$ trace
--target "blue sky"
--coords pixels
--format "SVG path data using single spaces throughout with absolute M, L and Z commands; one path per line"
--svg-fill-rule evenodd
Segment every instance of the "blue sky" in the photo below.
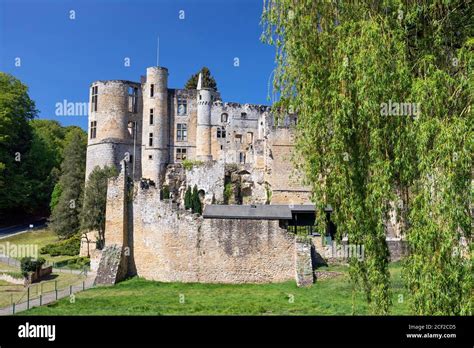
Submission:
M 55 116 L 55 105 L 65 99 L 70 102 L 88 102 L 89 85 L 94 80 L 121 79 L 139 81 L 146 71 L 146 67 L 156 65 L 157 34 L 160 38 L 160 65 L 169 68 L 169 88 L 182 88 L 188 77 L 204 66 L 208 66 L 215 78 L 224 101 L 270 104 L 267 98 L 269 77 L 274 67 L 274 48 L 260 42 L 261 29 L 260 20 L 263 4 L 262 0 L 100 0 L 63 1 L 57 0 L 0 0 L 0 71 L 12 74 L 27 85 L 40 113 L 39 118 L 55 119 L 64 125 L 78 125 L 85 128 L 87 124 L 87 116 Z M 126 57 L 130 58 L 130 67 L 123 66 Z M 21 67 L 15 67 L 16 58 L 21 58 Z M 70 19 L 70 10 L 75 11 L 75 20 Z M 240 66 L 234 67 L 234 60 L 237 56 Z M 179 19 L 180 11 L 184 11 L 184 19 Z

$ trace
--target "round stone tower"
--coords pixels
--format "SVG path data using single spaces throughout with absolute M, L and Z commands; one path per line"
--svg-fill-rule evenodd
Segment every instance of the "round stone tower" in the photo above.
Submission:
M 133 151 L 134 139 L 129 130 L 129 123 L 132 117 L 129 107 L 129 88 L 135 88 L 138 90 L 140 85 L 129 81 L 115 80 L 109 81 L 97 81 L 91 84 L 88 123 L 88 140 L 86 170 L 86 179 L 95 167 L 114 166 L 120 169 L 120 161 L 124 159 L 128 151 L 130 155 Z M 134 113 L 138 115 L 139 109 Z
M 146 81 L 143 85 L 143 121 L 142 144 L 142 177 L 151 179 L 160 186 L 165 167 L 169 162 L 169 125 L 168 102 L 168 69 L 163 67 L 147 67 Z
M 213 89 L 201 87 L 201 76 L 200 74 L 197 89 L 197 120 L 196 143 L 196 159 L 202 161 L 212 161 L 211 142 L 211 108 L 213 100 Z

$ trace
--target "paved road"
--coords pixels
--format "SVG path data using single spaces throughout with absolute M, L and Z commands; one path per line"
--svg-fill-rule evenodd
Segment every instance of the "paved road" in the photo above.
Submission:
M 28 223 L 12 226 L 0 228 L 0 238 L 3 238 L 16 233 L 28 231 L 32 229 L 29 225 L 33 225 L 33 229 L 41 229 L 45 227 L 46 227 L 46 221 L 47 223 L 46 217 L 42 219 L 38 220 Z

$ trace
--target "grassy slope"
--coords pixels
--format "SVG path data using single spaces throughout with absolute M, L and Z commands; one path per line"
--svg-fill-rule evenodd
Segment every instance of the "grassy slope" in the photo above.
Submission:
M 50 292 L 55 290 L 55 281 L 58 290 L 64 289 L 68 288 L 70 284 L 79 285 L 86 278 L 81 275 L 65 273 L 53 273 L 43 281 L 35 283 L 30 286 L 30 298 L 33 299 L 38 297 L 41 292 Z M 16 302 L 21 299 L 21 303 L 26 300 L 26 288 L 22 285 L 12 284 L 2 280 L 0 280 L 0 307 L 5 307 L 11 305 L 12 298 Z M 0 263 L 0 268 L 2 268 L 4 264 Z
M 352 311 L 352 292 L 346 275 L 337 278 L 319 281 L 310 288 L 297 288 L 294 282 L 271 284 L 244 284 L 238 285 L 183 283 L 162 283 L 133 278 L 112 287 L 95 288 L 77 294 L 75 303 L 70 303 L 67 298 L 44 307 L 36 308 L 24 313 L 30 315 L 263 315 L 350 315 Z M 398 303 L 399 293 L 406 297 L 400 278 L 400 264 L 391 264 L 393 300 L 392 314 L 409 314 L 406 302 Z M 361 293 L 356 294 L 355 314 L 368 314 L 367 306 Z M 180 303 L 180 294 L 184 295 L 184 303 Z M 292 294 L 295 302 L 289 302 Z M 338 271 L 345 268 L 337 267 Z
M 6 247 L 8 241 L 12 245 L 29 245 L 27 244 L 37 245 L 38 249 L 38 254 L 40 249 L 44 246 L 48 244 L 54 243 L 58 241 L 58 237 L 52 230 L 46 229 L 41 229 L 16 235 L 5 239 L 0 239 L 0 245 Z M 38 255 L 49 261 L 53 262 L 57 262 L 72 258 L 71 256 L 59 256 L 53 257 L 49 255 Z M 20 255 L 23 256 L 36 256 L 34 255 Z
M 0 240 L 0 250 L 5 250 L 7 246 L 7 241 L 10 245 L 37 245 L 38 252 L 44 246 L 58 241 L 57 235 L 52 231 L 48 229 L 43 229 L 24 233 Z M 78 284 L 82 281 L 84 277 L 78 275 L 65 273 L 54 273 L 43 281 L 35 283 L 31 286 L 30 293 L 32 298 L 36 297 L 41 292 L 41 288 L 45 292 L 54 290 L 54 284 L 56 280 L 58 289 L 62 289 L 66 288 L 71 284 Z M 0 308 L 11 304 L 12 296 L 14 301 L 25 298 L 24 294 L 26 290 L 22 285 L 11 284 L 4 281 L 0 281 Z M 39 255 L 49 261 L 56 262 L 72 258 L 71 256 L 62 256 L 52 257 L 49 255 Z M 5 271 L 20 271 L 18 267 L 6 264 L 0 262 L 0 270 Z M 33 248 L 24 249 L 32 252 Z M 22 255 L 20 256 L 37 256 L 36 255 Z

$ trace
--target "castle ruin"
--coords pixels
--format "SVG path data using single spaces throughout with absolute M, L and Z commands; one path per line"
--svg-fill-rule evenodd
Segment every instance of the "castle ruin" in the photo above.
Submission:
M 108 182 L 105 236 L 105 246 L 101 251 L 95 248 L 95 232 L 90 232 L 81 245 L 81 255 L 90 255 L 92 268 L 97 271 L 96 284 L 114 284 L 130 274 L 158 281 L 237 283 L 256 283 L 295 280 L 299 286 L 310 285 L 315 279 L 316 249 L 320 250 L 326 233 L 314 233 L 315 209 L 310 200 L 310 189 L 303 184 L 301 176 L 293 165 L 294 136 L 297 114 L 276 118 L 269 106 L 223 102 L 218 91 L 201 86 L 201 75 L 196 89 L 172 89 L 168 87 L 168 69 L 161 67 L 150 67 L 140 83 L 122 80 L 98 81 L 91 84 L 86 174 L 86 179 L 95 167 L 113 166 L 120 170 L 119 176 Z M 202 216 L 185 209 L 184 198 L 186 189 L 197 187 L 204 210 Z M 298 237 L 296 231 L 308 229 L 308 238 Z
M 129 162 L 130 174 L 135 180 L 142 178 L 149 179 L 159 187 L 169 186 L 174 199 L 179 202 L 182 198 L 184 185 L 198 185 L 206 203 L 216 202 L 223 203 L 224 186 L 233 180 L 236 186 L 229 203 L 266 203 L 297 204 L 309 202 L 310 190 L 301 184 L 301 179 L 294 170 L 291 161 L 294 131 L 292 127 L 297 121 L 296 115 L 289 115 L 276 121 L 269 106 L 221 102 L 220 94 L 216 90 L 199 86 L 195 89 L 168 89 L 168 69 L 161 67 L 150 67 L 140 83 L 118 80 L 93 82 L 90 91 L 89 138 L 87 152 L 86 178 L 96 166 L 119 166 L 120 161 L 124 159 Z M 195 168 L 192 174 L 188 173 L 185 183 L 177 180 L 184 161 Z

